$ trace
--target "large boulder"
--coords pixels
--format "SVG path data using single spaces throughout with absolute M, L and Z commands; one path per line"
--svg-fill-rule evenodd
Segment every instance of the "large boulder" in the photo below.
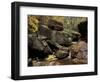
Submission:
M 60 31 L 52 31 L 51 37 L 51 41 L 55 42 L 63 46 L 67 46 L 71 45 L 72 39 L 71 37 L 65 36 L 64 32 Z
M 64 28 L 62 23 L 55 20 L 49 20 L 48 23 L 48 27 L 53 30 L 62 31 Z
M 30 59 L 30 57 L 33 58 L 37 58 L 35 57 L 42 58 L 43 58 L 47 56 L 47 54 L 52 54 L 52 50 L 51 49 L 48 45 L 46 41 L 47 40 L 42 40 L 39 38 L 34 35 L 36 34 L 29 34 L 28 37 L 28 50 L 29 54 L 28 52 L 29 56 Z
M 44 25 L 40 25 L 38 30 L 38 34 L 46 37 L 50 39 L 50 36 L 52 32 L 52 30 L 47 27 L 49 26 Z
M 71 46 L 70 51 L 71 49 L 71 53 L 72 63 L 77 64 L 85 64 L 89 62 L 87 62 L 88 56 L 87 50 L 88 52 L 87 47 L 87 43 L 83 41 L 81 41 Z
M 43 25 L 41 25 L 39 29 L 39 33 L 38 31 L 39 35 L 42 35 L 48 38 L 48 40 L 51 40 L 54 44 L 57 43 L 60 45 L 69 46 L 70 45 L 72 41 L 72 37 L 70 37 L 65 35 L 67 34 L 62 31 L 58 31 L 49 29 L 47 26 Z

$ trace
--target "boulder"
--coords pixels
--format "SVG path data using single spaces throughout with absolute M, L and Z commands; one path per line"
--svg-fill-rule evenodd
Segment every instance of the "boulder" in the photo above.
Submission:
M 52 41 L 57 43 L 63 46 L 69 46 L 71 44 L 72 40 L 72 38 L 70 37 L 66 37 L 64 33 L 65 32 L 59 31 L 61 32 L 57 31 L 52 31 L 51 38 Z
M 51 28 L 50 30 L 46 25 L 40 25 L 38 30 L 38 34 L 46 37 L 50 39 L 50 36 L 52 32 Z
M 40 58 L 44 58 L 48 55 L 46 54 L 52 54 L 52 50 L 51 49 L 48 45 L 46 41 L 46 40 L 43 39 L 43 40 L 40 39 L 33 34 L 30 34 L 28 37 L 28 49 L 29 59 L 30 57 L 32 58 L 36 58 L 36 57 Z
M 71 54 L 72 62 L 76 64 L 84 64 L 89 63 L 87 61 L 88 57 L 87 48 L 87 43 L 85 41 L 81 41 L 76 44 L 72 45 L 70 51 L 71 49 Z
M 48 38 L 48 40 L 50 40 L 55 43 L 58 43 L 60 45 L 69 46 L 70 45 L 72 41 L 72 37 L 69 37 L 65 35 L 67 34 L 62 31 L 58 31 L 49 29 L 46 25 L 41 25 L 39 28 L 39 33 L 38 31 L 39 35 L 42 35 Z
M 55 20 L 49 20 L 48 23 L 48 27 L 53 30 L 62 31 L 64 28 L 62 23 Z
M 55 54 L 55 55 L 58 59 L 62 59 L 68 57 L 69 55 L 67 48 L 66 50 L 60 50 L 62 49 L 58 50 L 57 51 Z

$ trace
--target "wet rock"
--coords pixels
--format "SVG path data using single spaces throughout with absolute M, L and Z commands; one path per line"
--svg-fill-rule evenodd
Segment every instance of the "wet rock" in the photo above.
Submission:
M 64 28 L 62 23 L 55 20 L 49 20 L 48 25 L 49 28 L 53 30 L 62 31 Z
M 75 43 L 74 44 L 70 46 L 71 58 L 76 58 L 77 55 L 79 51 L 80 47 L 80 44 L 79 46 L 77 42 Z
M 48 38 L 49 41 L 50 39 L 53 43 L 57 43 L 61 45 L 67 46 L 71 45 L 72 39 L 72 37 L 66 37 L 64 32 L 62 31 L 58 31 L 49 29 L 47 26 L 43 25 L 41 25 L 39 29 L 39 35 L 42 35 Z
M 88 63 L 87 59 L 88 59 L 87 47 L 87 43 L 83 41 L 81 41 L 76 44 L 78 45 L 74 45 L 72 52 L 71 50 L 72 56 L 71 54 L 72 60 L 72 62 L 78 64 L 84 64 Z
M 45 66 L 45 62 L 41 61 L 39 61 L 33 60 L 32 63 L 33 66 Z
M 60 45 L 55 42 L 51 41 L 52 40 L 47 40 L 47 42 L 51 49 L 55 52 L 56 49 L 57 51 L 60 47 Z
M 71 40 L 76 42 L 79 41 L 81 34 L 77 31 L 76 31 L 69 29 L 65 29 L 63 32 L 66 38 L 71 38 Z
M 33 34 L 31 35 L 29 35 L 28 40 L 29 40 L 28 43 L 28 50 L 29 54 L 28 52 L 29 56 L 29 57 L 33 58 L 36 57 L 43 58 L 47 56 L 47 54 L 51 54 L 52 52 L 51 48 L 50 48 L 45 40 L 42 40 L 37 37 Z
M 87 64 L 87 59 L 80 59 L 76 58 L 72 60 L 72 63 L 75 64 Z
M 69 54 L 67 50 L 58 50 L 55 54 L 55 55 L 58 59 L 62 59 L 69 56 Z
M 72 40 L 72 38 L 70 37 L 66 37 L 64 33 L 62 32 L 56 32 L 54 35 L 52 32 L 52 35 L 51 40 L 63 46 L 69 46 L 71 44 Z M 53 32 L 54 32 L 54 31 L 53 30 Z M 54 38 L 54 39 L 53 40 L 53 38 Z
M 39 39 L 43 41 L 43 40 L 47 40 L 48 38 L 47 37 L 42 35 L 38 35 L 38 39 Z
M 58 61 L 52 61 L 47 64 L 50 66 L 54 66 L 52 65 L 56 66 L 54 65 L 60 65 L 62 64 Z
M 77 57 L 78 58 L 84 58 L 82 59 L 87 58 L 87 53 L 88 55 L 87 50 L 88 52 L 87 47 L 87 43 L 83 41 L 80 41 L 78 44 L 80 45 L 80 49 L 78 54 Z
M 72 31 L 73 38 L 72 36 L 73 41 L 75 41 L 75 42 L 79 41 L 79 40 L 81 36 L 81 34 L 80 33 L 76 31 Z
M 68 65 L 72 64 L 72 60 L 70 58 L 66 57 L 67 58 L 61 59 L 58 60 L 61 65 Z
M 44 25 L 40 25 L 39 28 L 38 32 L 40 36 L 41 35 L 42 35 L 48 38 L 49 40 L 50 38 L 50 36 L 52 32 L 52 30 L 47 27 L 49 26 Z

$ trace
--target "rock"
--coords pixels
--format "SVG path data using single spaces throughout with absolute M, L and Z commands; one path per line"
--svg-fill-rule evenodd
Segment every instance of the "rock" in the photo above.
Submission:
M 70 58 L 66 57 L 67 58 L 57 60 L 59 61 L 61 65 L 68 65 L 72 64 L 72 62 Z
M 43 58 L 47 56 L 47 54 L 52 54 L 52 52 L 51 48 L 50 48 L 45 40 L 42 40 L 37 37 L 33 34 L 31 35 L 29 35 L 28 40 L 29 40 L 28 43 L 28 50 L 29 54 L 28 52 L 29 56 L 29 57 L 34 58 L 34 57 L 37 58 L 35 57 L 42 58 Z
M 55 51 L 55 50 L 59 50 L 59 49 L 63 50 L 67 50 L 68 52 L 68 47 L 65 47 L 53 41 L 49 40 L 47 40 L 47 42 L 51 49 Z
M 69 56 L 69 54 L 67 50 L 58 50 L 55 54 L 55 55 L 58 59 L 62 59 Z
M 50 48 L 48 44 L 44 49 L 44 53 L 47 54 L 52 54 L 53 52 L 51 48 Z
M 62 64 L 58 61 L 52 61 L 47 64 L 50 66 L 60 65 Z
M 77 55 L 77 58 L 80 59 L 87 59 L 87 54 L 88 56 L 87 50 L 88 52 L 87 47 L 87 43 L 83 41 L 80 41 L 79 44 L 80 45 L 80 49 Z
M 82 59 L 74 58 L 76 59 L 72 59 L 72 63 L 75 64 L 87 64 L 87 60 L 86 59 Z
M 40 40 L 36 37 L 34 36 L 28 38 L 29 42 L 30 43 L 28 43 L 30 47 L 34 49 L 38 49 L 39 51 L 43 51 L 44 47 Z
M 32 63 L 33 66 L 45 66 L 45 62 L 41 61 L 39 61 L 33 60 Z
M 39 29 L 39 33 L 38 31 L 39 35 L 42 35 L 48 38 L 49 41 L 50 39 L 53 43 L 57 43 L 61 45 L 67 46 L 71 45 L 72 39 L 71 37 L 66 37 L 64 32 L 62 31 L 58 31 L 49 29 L 47 26 L 43 25 L 41 25 Z
M 63 34 L 64 32 L 65 37 L 68 38 L 70 37 L 72 41 L 76 41 L 77 42 L 80 38 L 81 34 L 77 31 L 76 31 L 69 29 L 64 29 Z
M 72 62 L 78 64 L 84 64 L 88 63 L 87 60 L 88 59 L 87 54 L 88 56 L 87 49 L 87 43 L 85 41 L 81 41 L 79 42 L 75 45 L 72 46 L 71 52 Z
M 63 46 L 69 46 L 71 44 L 72 40 L 72 38 L 70 37 L 66 37 L 64 33 L 62 32 L 56 32 L 54 35 L 52 32 L 52 37 L 51 39 L 53 41 Z M 54 39 L 52 39 L 52 38 L 56 38 Z
M 77 42 L 75 43 L 74 44 L 70 46 L 71 58 L 76 58 L 77 55 L 80 49 L 80 44 L 79 46 Z
M 64 28 L 62 23 L 55 20 L 49 20 L 48 25 L 49 28 L 53 30 L 62 31 Z
M 55 50 L 58 50 L 60 46 L 60 45 L 55 42 L 51 41 L 52 40 L 47 40 L 47 42 L 51 49 L 55 52 Z
M 41 35 L 42 35 L 50 39 L 50 36 L 52 32 L 51 28 L 50 30 L 46 25 L 40 25 L 39 28 L 38 32 L 40 36 Z
M 43 40 L 47 40 L 48 38 L 47 37 L 42 35 L 38 35 L 38 39 Z
M 77 41 L 75 42 L 79 41 L 79 40 L 81 36 L 81 34 L 80 33 L 76 31 L 72 31 L 73 38 L 72 36 L 73 41 Z

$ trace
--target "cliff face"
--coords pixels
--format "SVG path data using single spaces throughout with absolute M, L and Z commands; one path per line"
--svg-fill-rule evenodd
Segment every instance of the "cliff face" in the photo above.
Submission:
M 60 65 L 77 64 L 85 64 L 87 63 L 87 23 L 88 19 L 85 17 L 74 17 L 56 16 L 35 16 L 29 15 L 28 18 L 28 53 L 28 63 L 29 61 L 28 65 L 31 66 L 36 66 L 53 65 Z M 85 51 L 86 53 L 84 53 Z

